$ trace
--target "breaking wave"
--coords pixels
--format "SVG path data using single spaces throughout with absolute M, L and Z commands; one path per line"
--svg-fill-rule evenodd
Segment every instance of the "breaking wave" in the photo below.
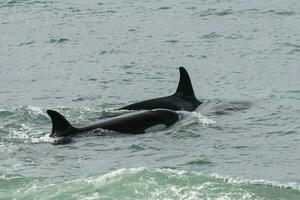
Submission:
M 239 178 L 234 178 L 224 177 L 216 174 L 208 175 L 200 173 L 180 170 L 155 168 L 154 169 L 144 168 L 122 168 L 103 175 L 81 178 L 75 178 L 66 180 L 66 176 L 58 180 L 38 178 L 28 178 L 17 175 L 4 175 L 0 176 L 0 181 L 3 186 L 1 198 L 32 199 L 30 198 L 41 199 L 136 199 L 214 199 L 222 200 L 247 199 L 285 199 L 296 200 L 300 194 L 299 185 L 283 184 L 262 180 L 246 180 Z M 5 186 L 14 187 L 14 194 Z

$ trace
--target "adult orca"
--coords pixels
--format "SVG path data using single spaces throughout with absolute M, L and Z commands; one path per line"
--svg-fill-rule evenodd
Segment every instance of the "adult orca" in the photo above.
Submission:
M 170 110 L 164 109 L 155 109 L 157 110 L 137 111 L 131 113 L 125 114 L 115 117 L 100 121 L 80 128 L 76 128 L 70 124 L 70 122 L 63 116 L 59 113 L 53 110 L 47 110 L 47 112 L 50 117 L 52 121 L 52 129 L 50 137 L 59 137 L 70 136 L 89 131 L 96 129 L 102 129 L 124 133 L 136 134 L 143 133 L 154 130 L 158 130 L 169 126 L 176 122 L 179 118 L 179 115 L 175 112 Z
M 164 97 L 147 100 L 132 104 L 129 105 L 118 109 L 123 110 L 148 110 L 161 108 L 176 111 L 184 110 L 187 111 L 194 111 L 202 102 L 199 101 L 195 96 L 191 81 L 189 76 L 185 68 L 184 67 L 180 67 L 179 69 L 180 73 L 180 78 L 176 92 L 172 95 Z

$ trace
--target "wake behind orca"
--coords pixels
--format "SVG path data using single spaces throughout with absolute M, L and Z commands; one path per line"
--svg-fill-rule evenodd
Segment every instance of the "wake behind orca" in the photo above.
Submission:
M 175 111 L 185 110 L 186 111 L 194 111 L 202 102 L 199 101 L 195 96 L 191 81 L 189 76 L 185 68 L 184 67 L 180 67 L 179 69 L 180 73 L 180 78 L 176 92 L 172 95 L 164 97 L 147 100 L 136 103 L 120 108 L 120 110 L 147 110 L 163 108 L 164 109 L 169 109 Z
M 154 130 L 158 130 L 169 126 L 175 123 L 179 118 L 178 114 L 173 111 L 165 109 L 155 109 L 157 110 L 138 111 L 131 113 L 121 115 L 97 122 L 90 125 L 79 128 L 75 128 L 66 118 L 59 113 L 53 110 L 46 110 L 51 119 L 52 123 L 52 129 L 50 137 L 59 137 L 72 136 L 77 134 L 86 132 L 91 131 L 97 129 L 103 129 L 123 133 L 138 134 L 143 133 Z

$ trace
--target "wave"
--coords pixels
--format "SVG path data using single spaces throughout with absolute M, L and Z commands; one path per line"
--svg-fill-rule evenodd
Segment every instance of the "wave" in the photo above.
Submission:
M 4 175 L 0 176 L 0 182 L 3 187 L 0 198 L 33 199 L 129 199 L 217 199 L 219 200 L 224 199 L 228 200 L 243 199 L 290 199 L 288 200 L 298 199 L 300 192 L 299 185 L 284 184 L 262 180 L 254 180 L 254 181 L 224 177 L 215 174 L 207 175 L 201 173 L 179 170 L 170 169 L 130 168 L 122 168 L 103 175 L 65 180 L 65 177 L 61 177 L 49 179 L 37 178 L 28 178 L 17 175 Z

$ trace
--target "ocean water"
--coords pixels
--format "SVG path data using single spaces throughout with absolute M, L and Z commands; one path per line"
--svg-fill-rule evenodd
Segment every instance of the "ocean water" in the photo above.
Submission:
M 300 2 L 296 0 L 283 1 L 269 0 L 203 0 L 195 1 L 172 0 L 150 1 L 121 0 L 117 1 L 99 0 L 80 1 L 76 0 L 61 1 L 51 0 L 0 0 L 0 199 L 121 199 L 163 199 L 256 200 L 279 199 L 296 200 L 300 199 L 300 52 Z M 131 135 L 106 132 L 73 138 L 68 144 L 61 144 L 49 137 L 52 123 L 46 113 L 46 109 L 55 109 L 62 113 L 75 125 L 85 124 L 118 114 L 114 109 L 139 101 L 172 94 L 176 89 L 179 76 L 178 66 L 185 66 L 191 77 L 196 96 L 204 102 L 195 112 L 179 112 L 183 117 L 179 122 L 164 130 L 138 135 Z

